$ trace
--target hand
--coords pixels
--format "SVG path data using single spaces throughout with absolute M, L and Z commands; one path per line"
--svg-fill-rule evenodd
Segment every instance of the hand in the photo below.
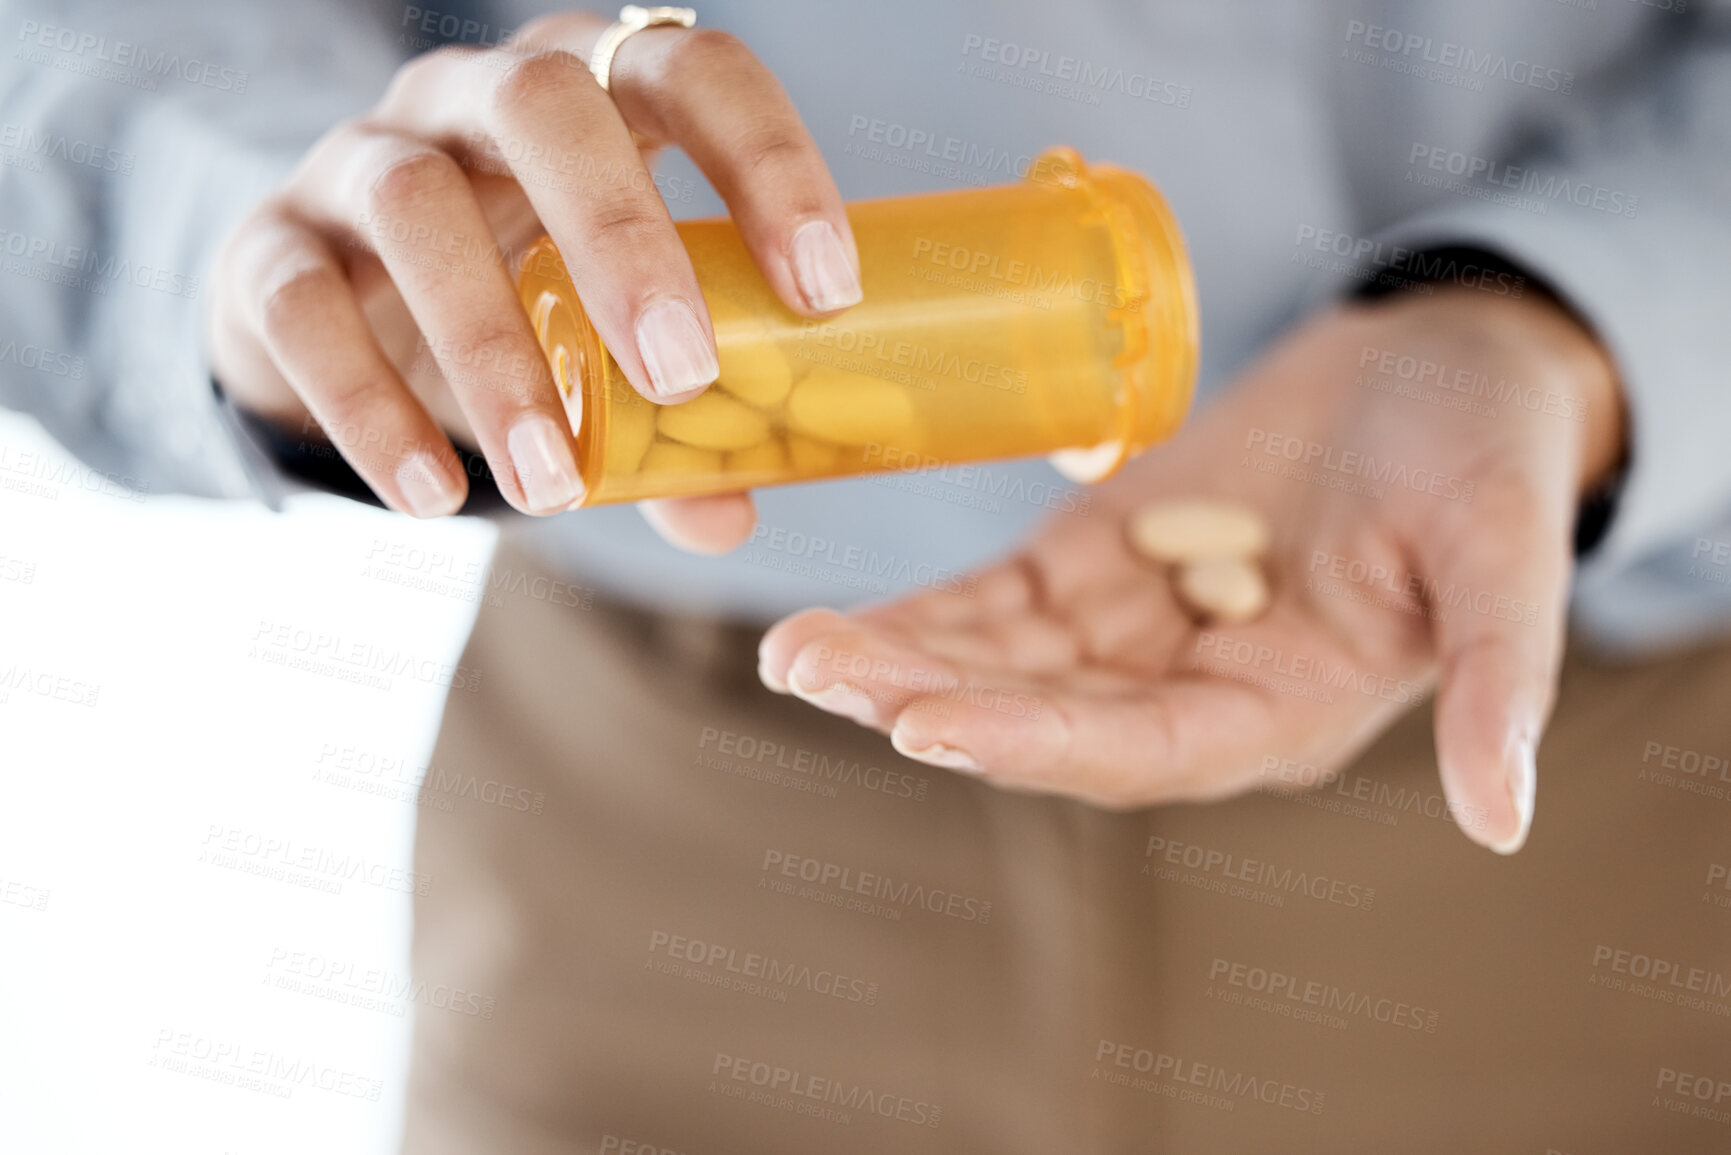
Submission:
M 634 387 L 654 402 L 673 403 L 693 397 L 718 376 L 714 334 L 693 269 L 634 139 L 682 146 L 719 190 L 767 282 L 790 308 L 810 317 L 824 316 L 859 300 L 857 255 L 840 196 L 813 141 L 777 81 L 737 40 L 719 31 L 658 26 L 629 37 L 614 59 L 610 95 L 597 85 L 584 64 L 606 21 L 586 13 L 545 17 L 499 49 L 444 48 L 405 63 L 376 108 L 333 129 L 313 147 L 283 189 L 257 208 L 227 240 L 218 262 L 208 343 L 214 371 L 237 402 L 286 425 L 315 421 L 387 505 L 421 517 L 453 513 L 463 503 L 468 484 L 446 433 L 482 450 L 507 501 L 528 514 L 558 513 L 582 497 L 573 439 L 543 355 L 515 292 L 511 257 L 544 231 L 551 234 L 602 339 Z M 730 495 L 655 504 L 646 511 L 666 536 L 693 548 L 722 551 L 745 539 L 755 518 L 749 496 Z
M 1221 797 L 1249 789 L 1267 767 L 1297 764 L 1333 774 L 1437 682 L 1436 735 L 1444 794 L 1469 837 L 1507 854 L 1519 848 L 1532 821 L 1535 750 L 1552 705 L 1563 641 L 1577 495 L 1617 463 L 1623 423 L 1613 370 L 1595 341 L 1553 302 L 1450 289 L 1326 312 L 1295 331 L 1180 434 L 1099 489 L 1090 516 L 1050 522 L 1019 555 L 982 573 L 972 594 L 926 592 L 850 615 L 812 609 L 776 625 L 759 652 L 764 683 L 888 733 L 902 754 L 1018 789 L 1057 793 L 1116 808 Z M 1276 531 L 1267 566 L 1274 598 L 1263 618 L 1240 627 L 1197 626 L 1181 607 L 1165 574 L 1129 551 L 1123 519 L 1144 501 L 1178 496 L 1223 496 L 1260 508 Z M 1518 390 L 1499 400 L 1458 392 L 1457 370 L 1484 374 L 1485 386 Z M 1429 398 L 1382 391 L 1372 381 L 1402 384 L 1428 361 Z

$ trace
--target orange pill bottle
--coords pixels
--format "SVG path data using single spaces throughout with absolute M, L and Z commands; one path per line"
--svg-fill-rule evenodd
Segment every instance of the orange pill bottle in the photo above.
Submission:
M 1177 225 L 1158 190 L 1134 173 L 1106 165 L 1087 166 L 1072 149 L 1053 149 L 1039 157 L 1023 180 L 1008 185 L 853 203 L 847 208 L 860 256 L 863 302 L 832 318 L 815 322 L 787 310 L 762 279 L 732 222 L 723 218 L 678 223 L 714 324 L 721 375 L 700 397 L 671 407 L 650 403 L 633 389 L 598 339 L 554 245 L 544 237 L 525 254 L 519 277 L 519 293 L 558 383 L 576 438 L 588 505 L 715 493 L 884 471 L 1049 454 L 1072 479 L 1098 481 L 1178 429 L 1191 403 L 1197 364 L 1198 326 L 1192 274 Z

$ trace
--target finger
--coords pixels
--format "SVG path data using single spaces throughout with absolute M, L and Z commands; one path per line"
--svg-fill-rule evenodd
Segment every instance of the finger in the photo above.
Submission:
M 734 493 L 685 498 L 643 501 L 638 504 L 646 520 L 669 543 L 691 552 L 708 555 L 724 554 L 746 542 L 756 523 L 755 506 L 749 494 Z
M 713 382 L 720 373 L 714 337 L 695 274 L 666 207 L 613 101 L 566 51 L 540 51 L 519 61 L 498 80 L 484 105 L 486 122 L 497 139 L 546 141 L 560 155 L 578 157 L 595 175 L 579 178 L 575 195 L 555 194 L 529 181 L 523 185 L 566 263 L 579 296 L 602 339 L 634 385 L 656 400 L 678 399 Z
M 1438 759 L 1444 793 L 1466 835 L 1499 853 L 1512 854 L 1523 845 L 1532 824 L 1536 787 L 1535 752 L 1553 701 L 1562 654 L 1569 552 L 1563 518 L 1542 511 L 1539 502 L 1518 494 L 1484 499 L 1470 511 L 1455 513 L 1414 545 L 1431 604 L 1445 614 L 1435 629 L 1441 677 L 1434 711 Z
M 574 440 L 549 370 L 482 209 L 464 172 L 450 155 L 420 139 L 358 123 L 325 138 L 309 160 L 307 178 L 297 181 L 297 199 L 324 225 L 371 247 L 390 275 L 471 426 L 505 497 L 518 509 L 535 515 L 559 512 L 581 502 L 585 491 L 577 466 Z
M 846 308 L 862 300 L 857 249 L 842 199 L 816 144 L 776 77 L 735 37 L 716 29 L 663 29 L 659 35 L 639 34 L 624 42 L 615 59 L 609 88 L 627 124 L 651 138 L 677 143 L 705 173 L 724 202 L 766 281 L 790 308 L 814 317 Z
M 844 615 L 826 608 L 813 608 L 796 613 L 778 622 L 766 632 L 759 645 L 759 678 L 766 687 L 778 693 L 790 693 L 787 676 L 795 657 L 810 642 L 832 630 L 842 628 L 848 620 Z
M 251 286 L 242 306 L 243 319 L 275 365 L 349 464 L 388 506 L 420 518 L 456 513 L 466 498 L 467 480 L 448 439 L 402 380 L 378 344 L 337 257 L 317 232 L 271 207 L 237 236 L 231 284 Z
M 812 611 L 784 622 L 765 640 L 765 665 L 785 662 L 787 689 L 812 704 L 874 729 L 889 731 L 896 747 L 911 758 L 1110 806 L 1146 805 L 1169 799 L 1219 797 L 1244 787 L 1271 750 L 1328 767 L 1355 754 L 1397 713 L 1409 706 L 1419 688 L 1364 668 L 1353 653 L 1292 648 L 1305 624 L 1289 609 L 1229 637 L 1205 635 L 1198 640 L 1190 666 L 1173 665 L 1154 683 L 1144 674 L 1087 666 L 1048 677 L 936 655 L 913 640 L 828 611 Z
M 919 647 L 925 652 L 960 663 L 998 668 L 1029 675 L 1073 670 L 1079 656 L 1079 645 L 1073 632 L 1065 626 L 1043 615 L 1025 614 L 990 621 L 981 627 L 921 629 L 915 636 Z
M 892 722 L 891 739 L 897 751 L 917 761 L 987 777 L 995 784 L 1036 792 L 1059 794 L 1109 808 L 1142 807 L 1170 801 L 1214 799 L 1236 793 L 1256 775 L 1260 754 L 1257 739 L 1276 725 L 1265 697 L 1249 687 L 1203 679 L 1174 678 L 1138 691 L 1126 678 L 1122 695 L 1078 694 L 1062 690 L 988 697 L 937 695 L 912 698 Z
M 817 147 L 778 80 L 738 39 L 720 30 L 662 26 L 633 34 L 618 50 L 611 66 L 610 97 L 630 129 L 652 143 L 679 143 L 720 193 L 766 281 L 791 309 L 814 316 L 830 313 L 861 300 L 857 248 L 841 197 Z M 607 24 L 586 13 L 554 15 L 528 24 L 519 39 L 525 47 L 558 45 L 586 60 Z
M 937 686 L 954 686 L 962 676 L 957 664 L 906 644 L 893 629 L 826 609 L 812 609 L 793 615 L 771 629 L 760 644 L 760 677 L 768 688 L 800 697 L 816 707 L 885 731 L 907 702 Z
M 436 52 L 410 67 L 383 100 L 379 115 L 385 124 L 437 141 L 467 159 L 484 154 L 489 168 L 504 164 L 518 181 L 558 249 L 590 321 L 628 380 L 646 397 L 661 402 L 682 399 L 714 381 L 719 373 L 714 338 L 694 271 L 666 207 L 616 106 L 589 74 L 581 57 L 538 37 L 519 54 L 512 50 Z
M 996 643 L 985 641 L 965 650 L 958 641 L 954 655 L 942 654 L 942 642 L 969 636 L 951 625 L 923 625 L 930 615 L 946 620 L 940 607 L 951 594 L 921 594 L 902 601 L 848 615 L 831 610 L 803 610 L 774 624 L 758 646 L 758 677 L 776 693 L 795 694 L 821 709 L 870 724 L 879 719 L 884 730 L 900 709 L 937 679 L 957 680 L 963 653 L 974 658 L 1000 653 Z M 871 681 L 885 681 L 871 690 L 882 710 L 865 710 L 859 701 Z M 939 641 L 935 649 L 925 645 L 934 637 Z
M 787 691 L 824 710 L 888 734 L 899 716 L 919 702 L 982 705 L 1003 713 L 1036 712 L 1047 683 L 1040 675 L 1062 667 L 1052 661 L 1053 648 L 1069 648 L 1033 617 L 988 639 L 970 639 L 967 635 L 947 636 L 942 641 L 957 643 L 950 653 L 924 635 L 911 637 L 845 616 L 818 610 L 800 618 L 796 636 L 781 636 L 768 646 L 771 655 L 797 645 L 784 677 Z M 1125 678 L 1102 671 L 1065 670 L 1062 683 L 1082 693 L 1122 694 L 1130 684 Z
M 912 701 L 929 695 L 1001 693 L 996 674 L 975 676 L 970 666 L 917 647 L 850 617 L 836 615 L 821 632 L 815 631 L 794 655 L 785 678 L 790 693 L 827 712 L 852 719 L 862 725 L 888 733 L 895 719 Z M 824 625 L 824 618 L 816 618 L 811 625 Z

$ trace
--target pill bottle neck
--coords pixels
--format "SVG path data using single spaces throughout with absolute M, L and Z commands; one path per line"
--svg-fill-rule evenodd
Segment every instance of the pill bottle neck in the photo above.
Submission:
M 548 356 L 550 367 L 577 442 L 579 467 L 589 497 L 598 494 L 603 480 L 604 444 L 609 407 L 603 403 L 610 390 L 631 388 L 618 366 L 603 345 L 573 286 L 566 265 L 550 237 L 542 236 L 523 256 L 519 273 L 520 289 L 537 337 Z
M 1116 268 L 1115 319 L 1122 333 L 1122 348 L 1113 365 L 1120 375 L 1117 420 L 1112 437 L 1094 449 L 1063 454 L 1065 471 L 1078 480 L 1103 480 L 1134 456 L 1176 433 L 1192 403 L 1199 355 L 1199 321 L 1193 273 L 1181 233 L 1172 212 L 1156 188 L 1139 175 L 1111 165 L 1087 165 L 1072 148 L 1047 149 L 1030 168 L 1027 179 L 1080 190 L 1089 200 L 1091 209 L 1106 226 Z

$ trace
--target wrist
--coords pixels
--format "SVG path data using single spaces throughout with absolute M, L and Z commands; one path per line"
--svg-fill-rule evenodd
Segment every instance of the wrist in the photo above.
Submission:
M 1615 362 L 1592 328 L 1566 305 L 1545 293 L 1516 302 L 1527 311 L 1525 330 L 1541 363 L 1552 367 L 1558 387 L 1569 390 L 1583 411 L 1576 488 L 1578 497 L 1600 492 L 1622 470 L 1627 454 L 1627 416 L 1625 400 Z
M 1529 292 L 1518 298 L 1493 296 L 1475 289 L 1438 285 L 1433 294 L 1405 296 L 1385 307 L 1406 308 L 1422 314 L 1426 329 L 1458 332 L 1462 341 L 1504 364 L 1516 383 L 1547 396 L 1560 396 L 1568 401 L 1564 413 L 1578 414 L 1574 486 L 1577 497 L 1601 492 L 1621 471 L 1627 454 L 1627 411 L 1615 362 L 1592 329 L 1561 301 L 1545 292 Z

